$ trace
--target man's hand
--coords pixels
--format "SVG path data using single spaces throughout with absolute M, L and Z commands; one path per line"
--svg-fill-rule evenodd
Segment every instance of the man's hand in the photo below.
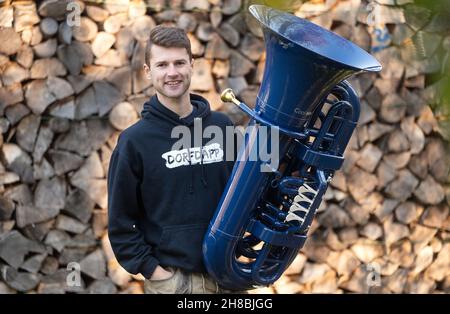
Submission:
M 173 274 L 173 272 L 165 270 L 164 268 L 158 265 L 155 269 L 151 277 L 150 276 L 150 280 L 164 280 L 170 278 Z

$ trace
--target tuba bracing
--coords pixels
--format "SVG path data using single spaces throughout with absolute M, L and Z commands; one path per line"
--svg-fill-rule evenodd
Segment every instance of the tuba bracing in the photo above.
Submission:
M 254 110 L 237 100 L 229 88 L 222 93 L 222 100 L 232 102 L 251 117 L 248 126 L 254 126 L 245 135 L 233 170 L 204 239 L 203 246 L 204 261 L 208 272 L 223 288 L 240 290 L 269 285 L 276 281 L 293 261 L 307 239 L 307 233 L 324 194 L 336 170 L 340 169 L 344 161 L 343 154 L 359 118 L 360 108 L 358 96 L 346 79 L 356 73 L 365 71 L 376 72 L 381 70 L 381 66 L 377 60 L 365 51 L 349 41 L 308 21 L 287 13 L 261 5 L 251 5 L 249 11 L 258 20 L 263 31 L 266 48 L 266 58 L 264 74 Z M 249 158 L 260 145 L 272 145 L 268 139 L 274 127 L 278 130 L 278 168 L 271 167 L 267 161 Z M 270 171 L 262 171 L 263 166 L 269 167 Z

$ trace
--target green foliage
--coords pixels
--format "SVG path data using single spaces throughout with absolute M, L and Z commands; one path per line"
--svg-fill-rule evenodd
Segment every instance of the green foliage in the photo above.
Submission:
M 280 10 L 288 12 L 295 12 L 302 4 L 306 0 L 249 0 L 247 5 L 245 6 L 247 7 L 253 4 L 260 4 L 264 5 Z
M 406 22 L 409 26 L 417 31 L 416 34 L 412 40 L 415 48 L 417 58 L 425 61 L 429 58 L 438 58 L 439 62 L 439 72 L 433 73 L 427 76 L 427 81 L 437 85 L 439 94 L 436 98 L 434 102 L 429 104 L 433 110 L 446 139 L 450 141 L 450 0 L 435 0 L 431 1 L 417 0 L 412 4 L 405 6 L 405 14 Z

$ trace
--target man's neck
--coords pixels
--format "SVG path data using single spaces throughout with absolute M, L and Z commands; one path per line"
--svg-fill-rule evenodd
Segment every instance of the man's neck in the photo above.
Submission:
M 174 112 L 180 116 L 180 118 L 183 118 L 187 116 L 192 112 L 193 108 L 193 107 L 190 101 L 190 97 L 189 93 L 185 93 L 184 95 L 179 98 L 171 98 L 164 96 L 157 92 L 157 96 L 160 103 L 170 110 Z

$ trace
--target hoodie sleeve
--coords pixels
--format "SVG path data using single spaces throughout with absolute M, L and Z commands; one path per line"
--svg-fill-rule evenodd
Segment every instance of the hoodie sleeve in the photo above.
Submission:
M 110 242 L 114 253 L 120 265 L 130 273 L 135 274 L 140 273 L 146 278 L 150 278 L 157 265 L 159 264 L 158 260 L 152 256 L 152 247 L 145 241 L 142 233 L 139 229 L 138 221 L 142 214 L 142 209 L 138 202 L 139 184 L 139 174 L 126 157 L 116 148 L 113 152 L 110 161 L 108 173 L 108 233 Z

